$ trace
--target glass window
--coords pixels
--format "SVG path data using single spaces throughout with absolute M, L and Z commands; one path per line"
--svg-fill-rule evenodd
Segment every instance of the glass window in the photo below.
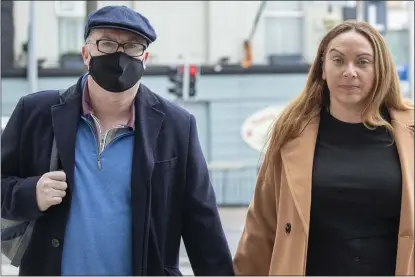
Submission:
M 303 24 L 303 17 L 269 17 L 265 19 L 265 23 L 266 55 L 285 55 L 301 54 L 303 49 L 302 50 Z
M 59 28 L 58 26 L 59 49 L 59 55 L 65 54 L 72 53 L 80 53 L 82 47 L 84 43 L 83 35 L 84 29 L 84 18 L 64 17 L 59 17 L 58 20 Z
M 303 51 L 304 22 L 303 7 L 303 3 L 300 1 L 267 1 L 264 14 L 265 44 L 265 51 L 267 58 L 271 55 L 286 56 L 301 56 Z
M 388 30 L 385 35 L 384 37 L 388 45 L 395 62 L 395 63 L 400 64 L 408 64 L 409 60 L 409 33 L 408 29 L 403 29 L 399 30 Z

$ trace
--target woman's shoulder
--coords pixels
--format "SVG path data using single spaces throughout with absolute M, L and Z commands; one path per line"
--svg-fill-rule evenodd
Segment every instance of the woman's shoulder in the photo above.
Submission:
M 413 103 L 409 102 L 408 107 L 407 109 L 395 109 L 393 108 L 389 109 L 389 112 L 393 120 L 395 120 L 402 124 L 406 125 L 407 126 L 414 126 L 414 108 Z

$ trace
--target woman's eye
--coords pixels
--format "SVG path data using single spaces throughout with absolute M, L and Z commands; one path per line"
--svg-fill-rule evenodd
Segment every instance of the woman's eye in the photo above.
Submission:
M 363 60 L 359 60 L 358 63 L 361 64 L 367 64 L 370 62 L 368 60 L 364 59 Z

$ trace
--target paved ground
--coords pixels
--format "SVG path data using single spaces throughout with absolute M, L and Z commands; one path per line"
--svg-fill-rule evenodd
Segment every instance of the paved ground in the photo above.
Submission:
M 244 222 L 246 213 L 246 208 L 220 208 L 220 213 L 224 230 L 230 247 L 233 255 L 235 251 L 240 237 Z M 193 275 L 193 274 L 183 243 L 180 252 L 180 268 L 183 275 Z M 0 276 L 11 275 L 18 275 L 18 269 L 10 265 L 7 259 L 2 255 L 2 266 Z
M 17 268 L 14 267 L 9 264 L 9 260 L 5 257 L 2 254 L 2 263 L 0 275 L 3 276 L 14 275 L 18 275 L 18 271 Z

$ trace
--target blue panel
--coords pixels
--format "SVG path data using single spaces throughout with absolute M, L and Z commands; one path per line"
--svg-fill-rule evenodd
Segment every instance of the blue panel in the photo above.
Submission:
M 259 164 L 260 153 L 248 146 L 242 138 L 241 131 L 242 125 L 248 117 L 259 110 L 270 106 L 271 105 L 284 105 L 288 103 L 290 99 L 288 97 L 284 100 L 280 101 L 271 98 L 252 101 L 217 102 L 215 101 L 211 102 L 212 116 L 211 136 L 212 138 L 212 161 L 232 161 L 241 162 L 253 165 Z
M 205 102 L 197 101 L 199 102 L 189 101 L 186 102 L 182 101 L 174 101 L 195 116 L 198 132 L 199 140 L 206 160 L 209 161 L 211 160 L 211 154 L 210 156 L 211 150 L 209 146 L 211 138 L 210 129 L 209 102 Z
M 398 76 L 399 76 L 400 81 L 408 81 L 408 65 L 406 64 L 402 64 L 404 65 L 397 65 Z

